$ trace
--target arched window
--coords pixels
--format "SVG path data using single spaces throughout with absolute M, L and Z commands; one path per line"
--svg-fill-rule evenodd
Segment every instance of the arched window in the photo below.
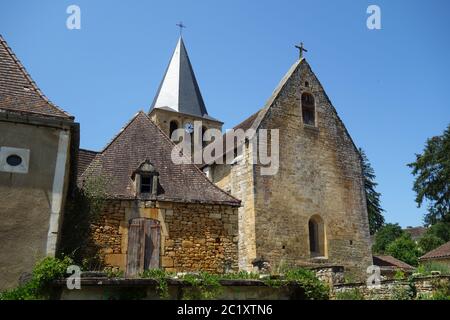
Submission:
M 311 257 L 322 257 L 326 256 L 326 239 L 325 228 L 324 223 L 321 217 L 317 215 L 313 215 L 310 219 L 308 223 L 309 237 L 309 241 L 310 251 Z
M 301 99 L 302 109 L 302 113 L 303 123 L 309 125 L 315 126 L 315 103 L 313 95 L 309 93 L 303 93 Z
M 170 123 L 169 127 L 170 127 L 169 132 L 169 136 L 172 140 L 172 135 L 175 130 L 178 129 L 178 122 L 174 120 L 170 121 Z

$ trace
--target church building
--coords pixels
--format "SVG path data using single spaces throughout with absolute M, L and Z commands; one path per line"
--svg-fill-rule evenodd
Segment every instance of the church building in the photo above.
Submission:
M 35 259 L 20 261 L 24 253 L 38 256 L 53 255 L 58 248 L 66 195 L 76 186 L 75 191 L 86 190 L 93 181 L 102 181 L 105 200 L 98 216 L 89 226 L 88 255 L 99 257 L 103 267 L 124 271 L 128 276 L 136 276 L 148 269 L 159 268 L 172 272 L 207 271 L 217 273 L 241 270 L 254 271 L 262 265 L 276 273 L 287 267 L 299 266 L 306 267 L 343 266 L 346 271 L 361 278 L 372 263 L 368 218 L 360 154 L 327 94 L 303 55 L 304 47 L 300 46 L 300 57 L 290 68 L 264 106 L 233 128 L 250 132 L 239 145 L 225 146 L 225 152 L 216 154 L 213 160 L 200 163 L 174 163 L 173 154 L 188 158 L 179 148 L 173 133 L 183 130 L 185 137 L 193 135 L 195 124 L 200 122 L 202 135 L 210 129 L 222 131 L 223 122 L 208 113 L 183 40 L 180 36 L 149 111 L 138 111 L 100 152 L 78 148 L 78 127 L 72 116 L 48 102 L 0 37 L 0 213 L 2 217 L 0 239 L 7 247 L 17 248 L 0 257 L 0 270 L 3 274 L 12 268 L 18 269 L 10 278 L 18 278 L 19 273 L 30 270 Z M 265 130 L 279 133 L 278 169 L 271 175 L 262 174 L 267 164 L 250 160 L 261 158 L 252 142 L 265 140 L 259 133 Z M 218 161 L 232 153 L 233 162 Z M 267 151 L 275 155 L 275 150 L 271 146 Z

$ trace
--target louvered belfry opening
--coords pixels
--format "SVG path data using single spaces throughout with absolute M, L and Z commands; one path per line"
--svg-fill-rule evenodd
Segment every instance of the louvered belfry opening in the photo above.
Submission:
M 128 234 L 127 268 L 126 272 L 127 276 L 137 276 L 145 270 L 159 268 L 160 264 L 160 245 L 161 231 L 160 223 L 158 220 L 146 218 L 136 218 L 131 220 L 129 227 Z

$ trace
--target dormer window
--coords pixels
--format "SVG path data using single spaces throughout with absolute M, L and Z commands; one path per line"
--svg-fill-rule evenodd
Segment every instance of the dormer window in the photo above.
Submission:
M 132 177 L 135 181 L 136 185 L 136 191 L 137 195 L 156 195 L 158 192 L 158 180 L 159 174 L 151 163 L 147 160 L 140 165 L 138 169 L 135 170 Z
M 152 182 L 153 180 L 153 176 L 145 176 L 141 175 L 140 192 L 141 193 L 151 193 L 153 184 Z

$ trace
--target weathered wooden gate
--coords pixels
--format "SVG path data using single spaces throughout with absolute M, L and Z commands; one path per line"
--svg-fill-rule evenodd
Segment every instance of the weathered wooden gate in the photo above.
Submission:
M 158 220 L 145 218 L 136 218 L 131 220 L 128 233 L 127 273 L 126 271 L 127 276 L 135 276 L 147 269 L 159 268 L 160 262 L 160 223 Z

